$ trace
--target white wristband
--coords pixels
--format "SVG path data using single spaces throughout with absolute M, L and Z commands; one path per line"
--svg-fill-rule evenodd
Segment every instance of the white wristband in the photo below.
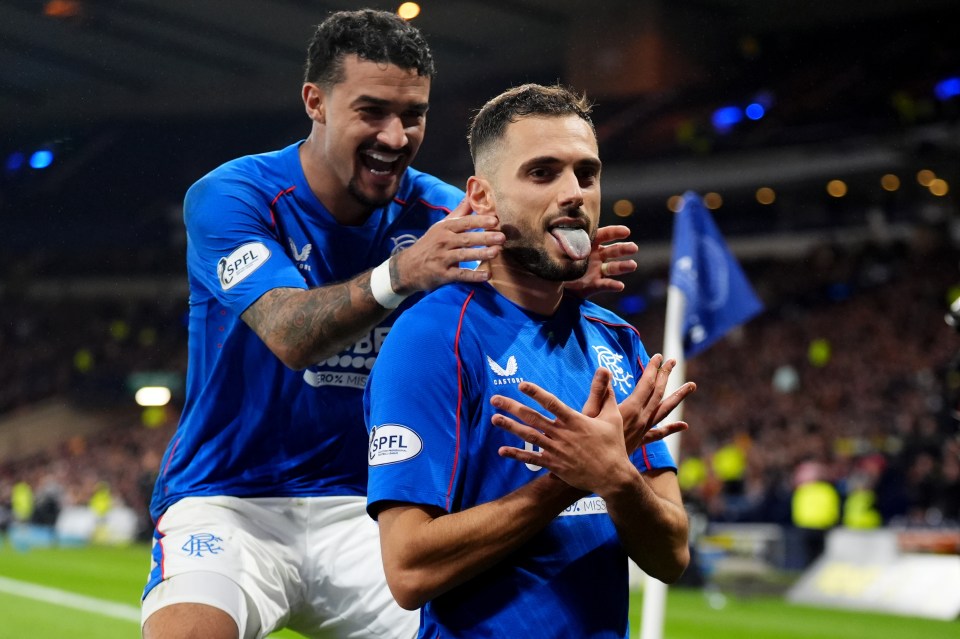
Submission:
M 406 299 L 407 295 L 397 294 L 392 287 L 389 268 L 390 257 L 371 271 L 370 284 L 372 293 L 376 301 L 385 308 L 389 309 L 393 309 L 397 307 Z

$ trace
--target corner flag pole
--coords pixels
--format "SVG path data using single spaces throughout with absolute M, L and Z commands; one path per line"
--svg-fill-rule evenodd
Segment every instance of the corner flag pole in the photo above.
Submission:
M 732 328 L 743 323 L 762 311 L 763 307 L 701 199 L 695 192 L 684 192 L 682 207 L 675 217 L 664 335 L 663 357 L 676 359 L 677 364 L 671 375 L 665 393 L 672 393 L 685 382 L 685 361 L 707 348 L 721 338 Z M 646 575 L 642 616 L 641 639 L 661 639 L 663 635 L 667 586 L 663 583 Z M 666 444 L 675 461 L 679 464 L 679 433 L 666 438 Z M 668 423 L 682 420 L 682 405 L 678 405 L 666 419 Z
M 673 392 L 685 383 L 685 360 L 681 333 L 686 303 L 686 298 L 679 288 L 671 284 L 668 289 L 664 335 L 663 359 L 676 359 L 676 365 L 668 381 L 665 396 Z M 665 619 L 667 588 L 666 584 L 648 575 L 644 575 L 643 603 L 642 610 L 640 639 L 662 639 Z M 675 462 L 679 464 L 680 432 L 666 438 L 666 444 Z M 683 405 L 681 402 L 663 421 L 669 423 L 682 420 Z

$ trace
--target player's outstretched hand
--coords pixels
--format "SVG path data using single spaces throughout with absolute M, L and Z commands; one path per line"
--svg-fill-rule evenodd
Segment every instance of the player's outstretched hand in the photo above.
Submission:
M 639 247 L 633 242 L 621 242 L 630 235 L 629 227 L 621 225 L 611 225 L 599 228 L 593 243 L 586 274 L 578 279 L 565 284 L 566 288 L 576 292 L 584 298 L 599 292 L 621 292 L 624 288 L 624 283 L 614 278 L 636 271 L 637 263 L 631 259 L 620 259 L 636 254 Z
M 631 463 L 626 453 L 623 423 L 613 390 L 610 385 L 611 373 L 601 367 L 595 374 L 591 387 L 589 405 L 597 408 L 596 416 L 587 416 L 567 406 L 555 396 L 532 382 L 521 382 L 517 388 L 555 417 L 551 418 L 511 398 L 495 394 L 490 401 L 499 410 L 515 415 L 516 419 L 503 414 L 494 415 L 491 421 L 494 425 L 516 435 L 532 446 L 533 450 L 504 446 L 498 451 L 501 456 L 544 467 L 573 487 L 602 495 L 606 493 L 606 488 L 616 474 L 615 470 Z
M 696 383 L 686 382 L 664 399 L 664 395 L 669 377 L 676 365 L 676 361 L 672 359 L 665 361 L 660 353 L 651 357 L 633 391 L 620 405 L 620 412 L 623 420 L 627 450 L 632 453 L 640 447 L 656 441 L 676 432 L 684 431 L 689 427 L 685 422 L 679 421 L 653 428 L 670 414 L 685 398 L 696 390 Z
M 499 221 L 495 215 L 473 215 L 468 202 L 465 198 L 447 217 L 431 226 L 414 244 L 397 254 L 390 262 L 391 285 L 396 293 L 407 294 L 422 290 L 431 290 L 443 284 L 456 281 L 471 282 L 483 282 L 489 277 L 487 272 L 461 267 L 461 263 L 489 260 L 498 254 L 505 239 L 503 232 L 489 230 L 498 227 Z

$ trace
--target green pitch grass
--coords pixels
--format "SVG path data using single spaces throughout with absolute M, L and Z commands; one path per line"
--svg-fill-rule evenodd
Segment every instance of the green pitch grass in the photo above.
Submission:
M 99 639 L 126 639 L 139 636 L 138 621 L 122 617 L 136 609 L 149 564 L 149 549 L 141 545 L 122 548 L 55 548 L 18 551 L 5 544 L 0 544 L 0 578 L 7 587 L 0 593 L 0 639 L 59 639 L 63 637 Z M 924 619 L 795 606 L 775 597 L 742 598 L 707 596 L 699 589 L 671 588 L 668 595 L 665 639 L 902 639 L 916 637 L 927 639 L 957 639 L 960 635 L 960 622 L 938 622 Z M 95 598 L 88 609 L 66 606 L 11 593 L 10 579 Z M 635 636 L 639 635 L 642 594 L 637 593 L 632 603 L 631 624 Z M 104 603 L 121 604 L 121 615 L 103 615 Z M 274 639 L 293 639 L 301 636 L 289 630 L 273 634 Z

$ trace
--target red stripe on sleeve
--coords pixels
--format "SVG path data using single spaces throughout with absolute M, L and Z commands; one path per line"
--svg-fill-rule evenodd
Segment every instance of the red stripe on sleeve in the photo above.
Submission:
M 451 496 L 457 468 L 459 457 L 463 397 L 463 367 L 459 351 L 460 340 L 465 312 L 475 292 L 471 291 L 464 302 L 462 306 L 456 332 L 455 343 L 455 356 L 457 363 L 457 380 L 458 390 L 455 438 L 455 443 L 454 458 L 445 502 L 448 513 L 451 507 Z
M 271 226 L 276 227 L 276 223 L 274 211 L 274 208 L 277 202 L 281 197 L 290 193 L 295 190 L 296 186 L 291 186 L 279 192 L 270 203 L 269 209 L 271 220 Z
M 421 198 L 419 201 L 421 203 L 425 206 L 431 209 L 444 211 L 446 214 L 450 214 L 453 210 L 444 206 L 433 204 Z

